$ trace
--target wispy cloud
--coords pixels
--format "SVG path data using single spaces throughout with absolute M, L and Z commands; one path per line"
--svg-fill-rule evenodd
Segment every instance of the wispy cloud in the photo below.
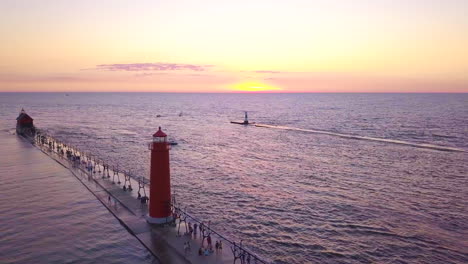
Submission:
M 284 73 L 280 71 L 262 70 L 256 70 L 258 71 L 253 71 L 253 72 L 261 74 L 275 74 Z
M 115 71 L 185 71 L 205 71 L 213 65 L 203 65 L 189 64 L 167 63 L 130 63 L 128 64 L 101 64 L 96 66 L 96 70 Z
M 134 76 L 137 77 L 146 77 L 159 76 L 163 76 L 168 74 L 164 72 L 153 73 L 155 72 L 142 72 L 140 73 L 135 73 Z

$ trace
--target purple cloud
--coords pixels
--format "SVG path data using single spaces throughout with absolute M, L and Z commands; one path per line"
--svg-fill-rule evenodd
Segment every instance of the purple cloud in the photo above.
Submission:
M 101 64 L 96 66 L 96 69 L 100 70 L 111 71 L 178 71 L 182 70 L 195 71 L 206 71 L 212 65 L 200 65 L 188 64 L 166 63 L 132 63 L 128 64 Z
M 141 73 L 137 73 L 133 75 L 136 77 L 144 77 L 159 76 L 166 75 L 169 73 L 161 72 L 156 73 L 148 72 L 143 72 Z

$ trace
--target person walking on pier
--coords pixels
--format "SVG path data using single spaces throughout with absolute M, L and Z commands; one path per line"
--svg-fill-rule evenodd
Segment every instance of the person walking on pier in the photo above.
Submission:
M 186 242 L 184 242 L 184 254 L 186 255 L 191 251 L 190 242 L 188 241 Z
M 212 244 L 211 235 L 208 235 L 207 238 L 208 247 L 211 249 L 212 248 Z
M 188 223 L 189 233 L 191 237 L 193 233 L 193 228 L 191 222 Z
M 87 167 L 87 171 L 90 172 L 92 171 L 92 164 L 91 160 L 88 160 Z

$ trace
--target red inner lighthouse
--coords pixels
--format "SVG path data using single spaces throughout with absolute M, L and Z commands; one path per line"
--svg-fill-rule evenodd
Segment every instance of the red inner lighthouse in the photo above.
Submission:
M 159 224 L 172 221 L 171 202 L 170 177 L 169 153 L 170 147 L 167 141 L 167 136 L 160 128 L 153 136 L 153 141 L 150 145 L 151 155 L 150 189 L 149 213 L 148 222 Z
M 17 122 L 17 127 L 33 127 L 33 119 L 27 114 L 26 113 L 24 109 L 22 109 L 18 117 L 16 118 Z

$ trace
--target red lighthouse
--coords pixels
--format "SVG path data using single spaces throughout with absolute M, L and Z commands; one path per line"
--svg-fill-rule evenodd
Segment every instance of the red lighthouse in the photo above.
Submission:
M 17 134 L 19 134 L 25 136 L 34 136 L 35 132 L 36 132 L 35 128 L 33 124 L 33 119 L 27 114 L 26 113 L 24 109 L 22 109 L 18 117 L 16 118 L 17 122 L 16 128 Z
M 147 219 L 148 223 L 160 224 L 172 221 L 171 203 L 170 177 L 169 154 L 170 146 L 167 141 L 167 136 L 160 128 L 153 136 L 153 141 L 149 147 L 151 151 L 150 185 L 149 217 Z

